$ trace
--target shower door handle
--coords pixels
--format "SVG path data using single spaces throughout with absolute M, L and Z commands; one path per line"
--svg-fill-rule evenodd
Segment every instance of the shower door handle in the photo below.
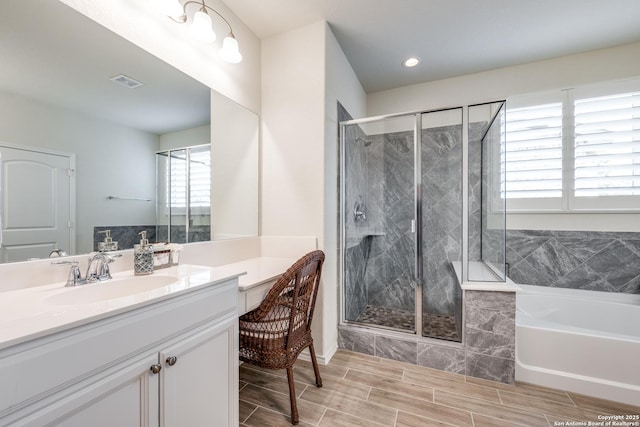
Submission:
M 415 260 L 415 278 L 417 281 L 421 281 L 423 276 L 422 271 L 422 267 L 423 267 L 422 263 L 421 254 L 422 246 L 418 240 L 422 238 L 421 233 L 417 233 L 417 223 L 414 218 L 411 222 L 411 232 L 415 234 L 414 239 L 415 237 L 415 249 L 416 253 Z

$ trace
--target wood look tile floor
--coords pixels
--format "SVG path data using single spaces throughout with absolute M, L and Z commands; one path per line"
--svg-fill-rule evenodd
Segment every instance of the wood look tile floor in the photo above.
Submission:
M 603 420 L 597 416 L 608 415 L 640 415 L 640 407 L 603 400 L 563 391 L 526 384 L 507 385 L 347 351 L 339 350 L 327 366 L 319 366 L 324 386 L 317 389 L 311 363 L 299 359 L 294 369 L 295 386 L 301 426 L 339 427 L 344 426 L 380 426 L 419 427 L 438 426 L 505 427 L 520 426 L 547 427 L 582 425 Z M 244 363 L 240 368 L 240 426 L 290 426 L 290 409 L 286 371 L 261 369 Z

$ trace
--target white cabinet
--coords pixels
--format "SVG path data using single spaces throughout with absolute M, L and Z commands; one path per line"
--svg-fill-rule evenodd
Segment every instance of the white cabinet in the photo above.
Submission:
M 76 391 L 65 390 L 54 395 L 48 400 L 52 402 L 40 410 L 22 419 L 16 420 L 14 425 L 36 427 L 47 425 L 70 427 L 109 427 L 116 426 L 123 427 L 158 426 L 159 402 L 159 377 L 150 373 L 150 366 L 158 362 L 156 353 L 130 363 L 108 370 L 73 387 Z
M 83 325 L 0 350 L 0 426 L 63 426 L 67 427 L 158 426 L 229 426 L 238 424 L 238 397 L 237 278 L 208 286 L 155 303 L 146 305 Z
M 216 426 L 223 427 L 237 425 L 238 396 L 228 391 L 235 389 L 238 380 L 236 376 L 224 373 L 237 371 L 237 353 L 229 350 L 236 348 L 238 339 L 237 320 L 233 318 L 204 330 L 167 348 L 160 353 L 160 361 L 164 366 L 160 373 L 161 425 L 168 427 L 212 427 Z

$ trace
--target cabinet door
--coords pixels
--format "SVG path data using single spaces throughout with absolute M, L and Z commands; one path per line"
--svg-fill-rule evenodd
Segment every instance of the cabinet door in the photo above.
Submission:
M 216 323 L 168 348 L 160 353 L 163 368 L 160 375 L 161 427 L 225 427 L 238 425 L 238 342 L 237 316 L 233 316 L 224 321 Z
M 159 410 L 159 376 L 150 371 L 151 366 L 157 363 L 157 352 L 107 370 L 74 386 L 72 393 L 62 392 L 49 398 L 50 403 L 43 409 L 16 422 L 12 425 L 40 427 L 45 426 L 84 427 L 137 427 L 158 426 Z

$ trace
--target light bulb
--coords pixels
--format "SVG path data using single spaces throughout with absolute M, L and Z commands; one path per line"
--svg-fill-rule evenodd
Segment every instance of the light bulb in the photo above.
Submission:
M 212 28 L 212 24 L 211 19 L 205 11 L 201 10 L 196 12 L 193 18 L 193 21 L 189 28 L 189 32 L 191 36 L 198 40 L 206 43 L 210 43 L 216 41 L 216 37 L 215 33 Z
M 183 8 L 179 1 L 180 0 L 161 0 L 159 7 L 161 12 L 166 15 L 172 17 L 176 17 L 181 15 L 184 13 Z
M 223 41 L 223 45 L 219 52 L 219 56 L 225 61 L 231 63 L 238 63 L 242 61 L 242 56 L 239 51 L 238 43 L 233 34 L 229 34 Z
M 420 58 L 416 57 L 410 57 L 403 62 L 403 67 L 407 68 L 411 68 L 417 66 L 421 62 Z

